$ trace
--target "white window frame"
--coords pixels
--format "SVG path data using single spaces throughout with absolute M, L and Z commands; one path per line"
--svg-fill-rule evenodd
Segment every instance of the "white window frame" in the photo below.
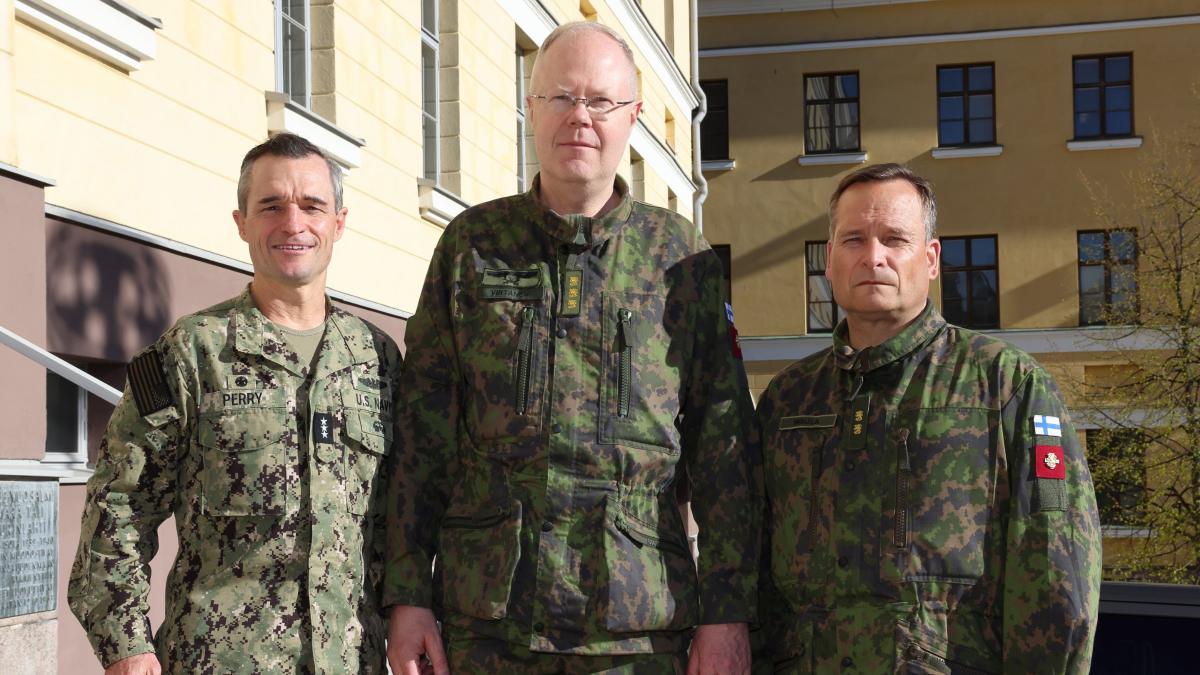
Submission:
M 441 176 L 442 162 L 440 145 L 441 135 L 440 110 L 440 39 L 438 34 L 440 22 L 438 1 L 434 0 L 430 5 L 432 12 L 432 17 L 425 17 L 422 3 L 421 33 L 422 47 L 422 62 L 421 66 L 422 82 L 422 175 L 425 179 L 433 181 L 437 185 L 441 185 Z M 425 96 L 427 73 L 432 73 L 432 113 L 427 107 Z M 426 48 L 432 52 L 432 65 L 426 63 Z M 425 128 L 425 123 L 432 124 L 433 131 L 428 139 Z M 431 151 L 433 163 L 432 167 L 427 166 Z M 433 142 L 433 147 L 429 148 L 424 145 L 428 142 Z
M 275 29 L 275 61 L 276 81 L 278 90 L 287 94 L 290 100 L 307 109 L 311 107 L 311 27 L 312 21 L 310 0 L 297 0 L 303 3 L 305 23 L 301 25 L 289 16 L 285 16 L 282 8 L 283 0 L 275 0 L 274 7 Z M 302 101 L 296 99 L 293 92 L 286 89 L 284 83 L 284 76 L 285 64 L 289 62 L 288 55 L 284 49 L 284 25 L 285 21 L 303 30 L 304 36 L 304 95 Z
M 517 129 L 517 172 L 518 192 L 524 192 L 529 188 L 527 173 L 527 150 L 526 146 L 527 118 L 524 62 L 525 58 L 524 50 L 518 46 L 515 50 L 516 113 Z
M 13 11 L 16 18 L 56 37 L 73 46 L 126 72 L 131 72 L 140 68 L 143 61 L 154 59 L 156 50 L 155 31 L 162 28 L 161 20 L 148 16 L 119 0 L 14 0 Z
M 75 448 L 73 452 L 50 451 L 45 452 L 42 459 L 42 463 L 53 464 L 72 464 L 85 465 L 88 460 L 88 402 L 89 394 L 84 388 L 74 385 L 76 393 L 76 431 Z

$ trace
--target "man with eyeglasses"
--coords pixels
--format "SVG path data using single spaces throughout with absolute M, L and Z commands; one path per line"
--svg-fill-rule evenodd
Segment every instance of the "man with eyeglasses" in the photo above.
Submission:
M 448 226 L 434 253 L 419 305 L 406 330 L 407 354 L 399 416 L 400 458 L 389 525 L 389 555 L 384 604 L 392 606 L 388 653 L 394 672 L 412 675 L 430 667 L 437 673 L 747 673 L 747 625 L 755 616 L 761 478 L 750 401 L 726 313 L 722 265 L 692 224 L 670 211 L 633 200 L 617 173 L 640 109 L 632 54 L 619 35 L 595 22 L 562 25 L 545 40 L 531 79 L 530 114 L 541 170 L 529 192 L 469 208 Z M 686 483 L 700 530 L 698 559 L 693 559 L 675 494 Z

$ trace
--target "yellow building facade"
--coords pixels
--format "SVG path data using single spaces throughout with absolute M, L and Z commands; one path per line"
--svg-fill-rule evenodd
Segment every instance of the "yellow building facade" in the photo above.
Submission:
M 523 104 L 538 45 L 557 24 L 581 19 L 601 22 L 622 33 L 634 51 L 644 109 L 621 169 L 638 198 L 692 215 L 700 174 L 693 160 L 692 119 L 700 94 L 692 73 L 694 12 L 685 0 L 35 0 L 0 0 L 0 221 L 9 243 L 0 308 L 0 328 L 120 389 L 126 361 L 182 315 L 236 294 L 248 279 L 250 257 L 232 221 L 239 164 L 245 151 L 281 130 L 301 134 L 331 153 L 346 170 L 344 201 L 349 210 L 346 234 L 337 245 L 328 280 L 334 301 L 376 322 L 401 340 L 434 247 L 447 222 L 468 205 L 525 190 L 538 169 Z M 0 420 L 14 432 L 0 442 L 0 487 L 54 484 L 56 524 L 24 523 L 21 510 L 0 508 L 0 538 L 23 527 L 57 528 L 56 559 L 30 590 L 0 572 L 0 588 L 30 595 L 30 603 L 0 604 L 0 662 L 6 672 L 99 672 L 98 665 L 65 603 L 66 578 L 75 549 L 84 482 L 111 406 L 34 359 L 0 346 L 0 368 L 6 373 Z M 168 522 L 156 570 L 155 622 L 161 620 L 161 582 L 174 548 Z M 28 550 L 29 563 L 45 566 L 50 551 Z
M 710 102 L 702 153 L 710 193 L 705 206 L 706 237 L 729 254 L 733 305 L 755 397 L 785 365 L 830 345 L 829 331 L 840 316 L 822 279 L 830 195 L 843 175 L 867 163 L 899 162 L 932 181 L 937 196 L 943 252 L 942 277 L 931 284 L 931 297 L 951 321 L 1006 339 L 1046 363 L 1067 391 L 1103 376 L 1154 344 L 1130 338 L 1119 352 L 1100 323 L 1098 307 L 1124 298 L 1111 271 L 1138 263 L 1123 228 L 1137 228 L 1138 222 L 1112 224 L 1096 213 L 1101 203 L 1128 204 L 1135 198 L 1128 177 L 1193 125 L 1200 108 L 1200 1 L 912 0 L 701 0 L 700 76 Z M 1108 526 L 1105 546 L 1110 555 L 1145 532 Z M 1107 423 L 1081 412 L 1075 417 L 1082 436 Z

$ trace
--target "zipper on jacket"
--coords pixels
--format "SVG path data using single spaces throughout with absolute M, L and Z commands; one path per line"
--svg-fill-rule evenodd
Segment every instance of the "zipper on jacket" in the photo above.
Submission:
M 529 405 L 529 394 L 533 345 L 533 334 L 536 317 L 536 308 L 527 306 L 523 310 L 518 345 L 518 360 L 516 374 L 516 413 L 524 415 Z
M 630 395 L 632 372 L 632 351 L 633 347 L 629 325 L 633 313 L 627 309 L 620 309 L 618 313 L 619 367 L 618 398 L 618 417 L 623 418 L 628 417 L 629 413 Z
M 912 471 L 908 448 L 909 429 L 901 429 L 899 433 L 899 442 L 896 473 L 896 497 L 894 521 L 894 545 L 898 548 L 905 548 L 908 543 L 908 528 L 909 494 Z

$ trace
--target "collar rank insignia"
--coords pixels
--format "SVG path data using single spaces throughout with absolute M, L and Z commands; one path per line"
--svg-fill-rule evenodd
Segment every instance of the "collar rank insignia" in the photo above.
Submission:
M 1034 434 L 1042 436 L 1062 437 L 1062 431 L 1060 418 L 1056 416 L 1042 415 L 1033 415 Z
M 1062 448 L 1057 446 L 1043 445 L 1035 445 L 1036 474 L 1037 478 L 1043 478 L 1064 480 L 1066 476 L 1066 461 Z

